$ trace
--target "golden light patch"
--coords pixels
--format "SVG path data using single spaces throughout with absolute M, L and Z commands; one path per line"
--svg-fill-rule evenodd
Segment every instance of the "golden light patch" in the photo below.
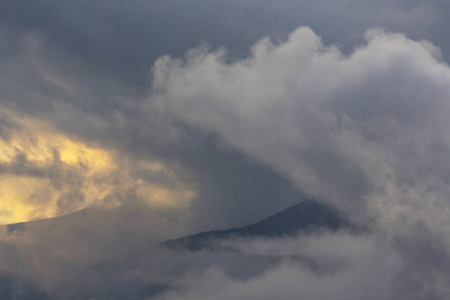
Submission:
M 171 190 L 163 188 L 159 186 L 152 184 L 146 184 L 140 186 L 137 190 L 137 195 L 139 200 L 143 203 L 151 207 L 185 207 L 190 201 L 194 197 L 195 193 L 191 190 L 187 188 L 180 188 Z
M 19 220 L 27 220 L 33 209 L 23 201 L 16 201 L 13 199 L 26 199 L 29 195 L 28 191 L 37 188 L 39 185 L 38 180 L 34 179 L 26 178 L 15 176 L 2 175 L 0 178 L 0 224 L 5 224 L 17 222 Z M 24 187 L 28 187 L 25 190 Z
M 2 174 L 0 177 L 0 224 L 8 224 L 48 217 L 56 215 L 55 208 L 54 206 L 49 204 L 55 203 L 59 193 L 49 193 L 48 184 L 48 180 L 44 178 L 36 178 L 24 176 L 15 176 Z
M 171 188 L 165 187 L 164 184 L 152 182 L 151 178 L 163 178 L 172 182 L 178 182 L 175 172 L 160 162 L 148 159 L 135 160 L 127 157 L 117 158 L 117 154 L 112 151 L 95 147 L 61 134 L 44 121 L 22 116 L 9 112 L 7 117 L 18 125 L 7 140 L 0 139 L 0 224 L 5 224 L 52 217 L 72 212 L 93 205 L 100 205 L 107 202 L 108 206 L 117 206 L 122 200 L 114 200 L 114 195 L 135 194 L 139 201 L 151 207 L 186 207 L 195 194 L 193 190 L 178 184 L 170 184 Z
M 94 186 L 93 175 L 104 174 L 115 169 L 111 154 L 103 150 L 92 148 L 80 142 L 76 142 L 54 132 L 42 130 L 41 126 L 29 127 L 22 124 L 23 128 L 11 137 L 8 141 L 0 140 L 0 163 L 6 171 L 6 174 L 0 174 L 0 224 L 26 221 L 39 218 L 47 218 L 81 209 L 104 197 L 108 192 L 102 185 Z M 59 199 L 70 193 L 74 190 L 84 196 L 64 206 L 68 209 L 63 208 Z M 80 181 L 68 183 L 64 180 Z
M 44 122 L 31 119 L 25 119 L 11 118 L 21 126 L 21 130 L 16 133 L 12 138 L 6 141 L 0 139 L 0 158 L 2 162 L 11 162 L 17 153 L 22 153 L 26 154 L 27 159 L 33 162 L 46 163 L 54 159 L 55 151 L 59 154 L 59 159 L 64 163 L 71 165 L 87 164 L 89 168 L 96 170 L 101 169 L 114 169 L 114 165 L 111 154 L 104 150 L 87 146 L 87 145 L 79 141 L 75 141 L 57 132 Z

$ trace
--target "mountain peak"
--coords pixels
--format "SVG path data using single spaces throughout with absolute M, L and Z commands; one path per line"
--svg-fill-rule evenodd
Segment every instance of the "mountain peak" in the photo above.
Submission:
M 298 204 L 288 208 L 256 223 L 244 227 L 209 231 L 165 241 L 160 246 L 175 250 L 187 250 L 191 251 L 210 250 L 214 250 L 214 242 L 232 238 L 255 238 L 260 237 L 267 238 L 287 236 L 294 236 L 300 233 L 306 234 L 316 230 L 322 230 L 335 231 L 344 228 L 350 228 L 353 226 L 342 217 L 340 213 L 328 205 L 311 200 L 304 200 Z

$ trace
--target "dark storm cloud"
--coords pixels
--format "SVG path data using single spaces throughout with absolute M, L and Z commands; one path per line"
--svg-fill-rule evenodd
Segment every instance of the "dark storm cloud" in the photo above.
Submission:
M 117 76 L 130 83 L 145 85 L 149 68 L 157 57 L 164 54 L 179 56 L 183 55 L 186 49 L 197 46 L 201 41 L 208 41 L 214 48 L 224 46 L 235 54 L 243 55 L 247 53 L 248 47 L 264 36 L 269 36 L 274 39 L 284 39 L 289 32 L 300 26 L 311 26 L 326 42 L 341 43 L 347 50 L 360 41 L 365 29 L 375 26 L 386 26 L 392 30 L 405 32 L 416 39 L 427 38 L 448 50 L 446 18 L 441 12 L 449 10 L 446 1 L 433 1 L 425 3 L 421 1 L 313 1 L 286 0 L 274 2 L 261 0 L 243 1 L 204 1 L 200 0 L 182 1 L 103 1 L 79 2 L 47 0 L 38 2 L 25 0 L 3 0 L 0 15 L 2 23 L 20 33 L 35 32 L 55 42 L 72 56 L 78 57 L 103 70 L 102 76 Z
M 291 182 L 281 177 L 271 169 L 260 165 L 235 151 L 217 149 L 217 142 L 209 140 L 204 145 L 191 149 L 186 157 L 188 167 L 200 183 L 198 194 L 192 203 L 192 216 L 189 221 L 190 232 L 216 228 L 224 228 L 247 225 L 262 219 L 271 214 L 301 201 L 305 196 L 294 188 Z
M 190 212 L 170 224 L 162 212 L 142 207 L 133 191 L 118 191 L 105 198 L 125 204 L 121 209 L 75 217 L 65 225 L 50 223 L 1 237 L 0 267 L 5 273 L 5 296 L 23 282 L 35 287 L 29 293 L 45 291 L 59 299 L 112 298 L 142 299 L 160 293 L 162 299 L 196 298 L 263 298 L 274 292 L 287 298 L 318 295 L 324 298 L 447 299 L 449 292 L 448 192 L 446 187 L 450 175 L 448 161 L 448 66 L 450 47 L 446 14 L 450 4 L 446 1 L 282 1 L 49 1 L 0 0 L 0 109 L 44 120 L 64 135 L 117 153 L 116 159 L 136 177 L 172 188 L 181 183 L 139 168 L 140 159 L 156 160 L 176 171 L 182 182 L 197 186 L 197 194 L 190 204 Z M 163 252 L 154 246 L 164 239 L 192 231 L 243 225 L 267 216 L 303 198 L 306 193 L 338 206 L 356 220 L 371 225 L 375 237 L 321 236 L 318 241 L 241 242 L 242 254 L 204 253 L 180 256 Z M 19 152 L 12 162 L 0 165 L 3 173 L 48 177 L 55 186 L 71 186 L 58 198 L 62 213 L 74 203 L 85 201 L 79 189 L 84 177 L 56 159 L 48 169 L 34 164 Z M 316 274 L 301 264 L 270 260 L 279 247 L 284 249 L 305 247 L 311 251 L 298 253 L 341 267 L 331 274 Z M 183 59 L 187 50 L 205 41 L 211 46 L 189 52 L 183 62 L 163 57 L 154 65 L 155 85 L 149 96 L 146 91 L 151 86 L 150 69 L 161 54 Z M 0 116 L 0 138 L 7 142 L 17 129 L 10 119 Z M 407 36 L 375 30 L 362 38 L 367 29 L 376 25 Z M 289 41 L 283 42 L 296 27 L 307 25 L 315 32 L 301 29 Z M 44 189 L 30 201 L 46 201 Z M 427 39 L 442 49 L 442 61 L 438 49 L 420 39 Z M 229 55 L 213 52 L 224 46 Z M 252 46 L 264 36 L 272 38 Z M 112 182 L 123 182 L 121 176 L 112 178 Z

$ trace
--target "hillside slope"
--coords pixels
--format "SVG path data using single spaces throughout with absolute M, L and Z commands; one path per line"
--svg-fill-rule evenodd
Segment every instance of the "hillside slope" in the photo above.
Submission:
M 344 228 L 353 228 L 353 226 L 331 207 L 327 205 L 310 200 L 307 200 L 286 209 L 259 222 L 243 227 L 224 230 L 217 230 L 209 231 L 165 241 L 160 246 L 175 250 L 188 250 L 192 251 L 209 250 L 213 250 L 215 246 L 215 241 L 233 238 L 250 238 L 261 237 L 266 238 L 286 236 L 293 236 L 302 233 L 308 233 L 315 230 L 324 230 L 335 231 Z

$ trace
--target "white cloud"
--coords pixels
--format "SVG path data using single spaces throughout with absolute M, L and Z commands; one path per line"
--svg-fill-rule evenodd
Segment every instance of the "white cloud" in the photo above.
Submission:
M 326 46 L 310 28 L 302 27 L 292 33 L 286 42 L 275 44 L 265 38 L 254 46 L 248 59 L 229 61 L 224 50 L 211 52 L 204 47 L 190 51 L 184 61 L 163 57 L 156 62 L 153 69 L 154 83 L 147 109 L 158 109 L 174 119 L 199 130 L 206 136 L 215 135 L 229 147 L 239 150 L 252 159 L 263 162 L 294 182 L 300 190 L 336 205 L 355 221 L 366 225 L 389 240 L 404 262 L 401 279 L 397 281 L 396 297 L 409 297 L 416 294 L 419 299 L 443 298 L 446 289 L 436 287 L 432 278 L 439 278 L 439 283 L 448 281 L 450 238 L 450 191 L 447 184 L 450 179 L 450 120 L 450 67 L 441 61 L 439 49 L 427 41 L 414 41 L 402 34 L 392 33 L 379 29 L 371 29 L 365 34 L 366 43 L 358 47 L 349 55 L 344 55 L 335 46 Z M 227 292 L 242 283 L 228 282 Z
M 215 266 L 202 271 L 192 272 L 186 275 L 181 281 L 177 282 L 177 289 L 163 294 L 158 299 L 255 299 L 385 299 L 392 295 L 393 280 L 398 273 L 400 262 L 396 254 L 389 249 L 381 246 L 374 239 L 365 237 L 354 237 L 343 234 L 334 236 L 325 234 L 302 238 L 247 241 L 243 240 L 233 243 L 236 248 L 243 255 L 253 255 L 280 259 L 277 263 L 261 274 L 244 280 L 226 274 L 221 267 Z
M 252 55 L 244 60 L 227 63 L 225 51 L 209 52 L 204 47 L 190 52 L 184 62 L 165 57 L 157 61 L 153 69 L 154 81 L 152 101 L 157 101 L 167 113 L 184 122 L 199 129 L 207 135 L 216 134 L 229 145 L 274 168 L 295 182 L 300 189 L 319 198 L 334 202 L 342 208 L 351 212 L 369 200 L 383 212 L 380 200 L 393 187 L 399 190 L 407 188 L 418 189 L 433 187 L 433 194 L 448 195 L 444 184 L 450 169 L 444 158 L 449 147 L 446 114 L 449 110 L 450 82 L 450 68 L 436 59 L 437 48 L 426 42 L 413 41 L 400 34 L 391 34 L 375 28 L 366 33 L 367 44 L 357 48 L 350 56 L 345 56 L 333 47 L 326 47 L 309 28 L 298 28 L 285 43 L 275 45 L 265 38 L 252 48 Z

